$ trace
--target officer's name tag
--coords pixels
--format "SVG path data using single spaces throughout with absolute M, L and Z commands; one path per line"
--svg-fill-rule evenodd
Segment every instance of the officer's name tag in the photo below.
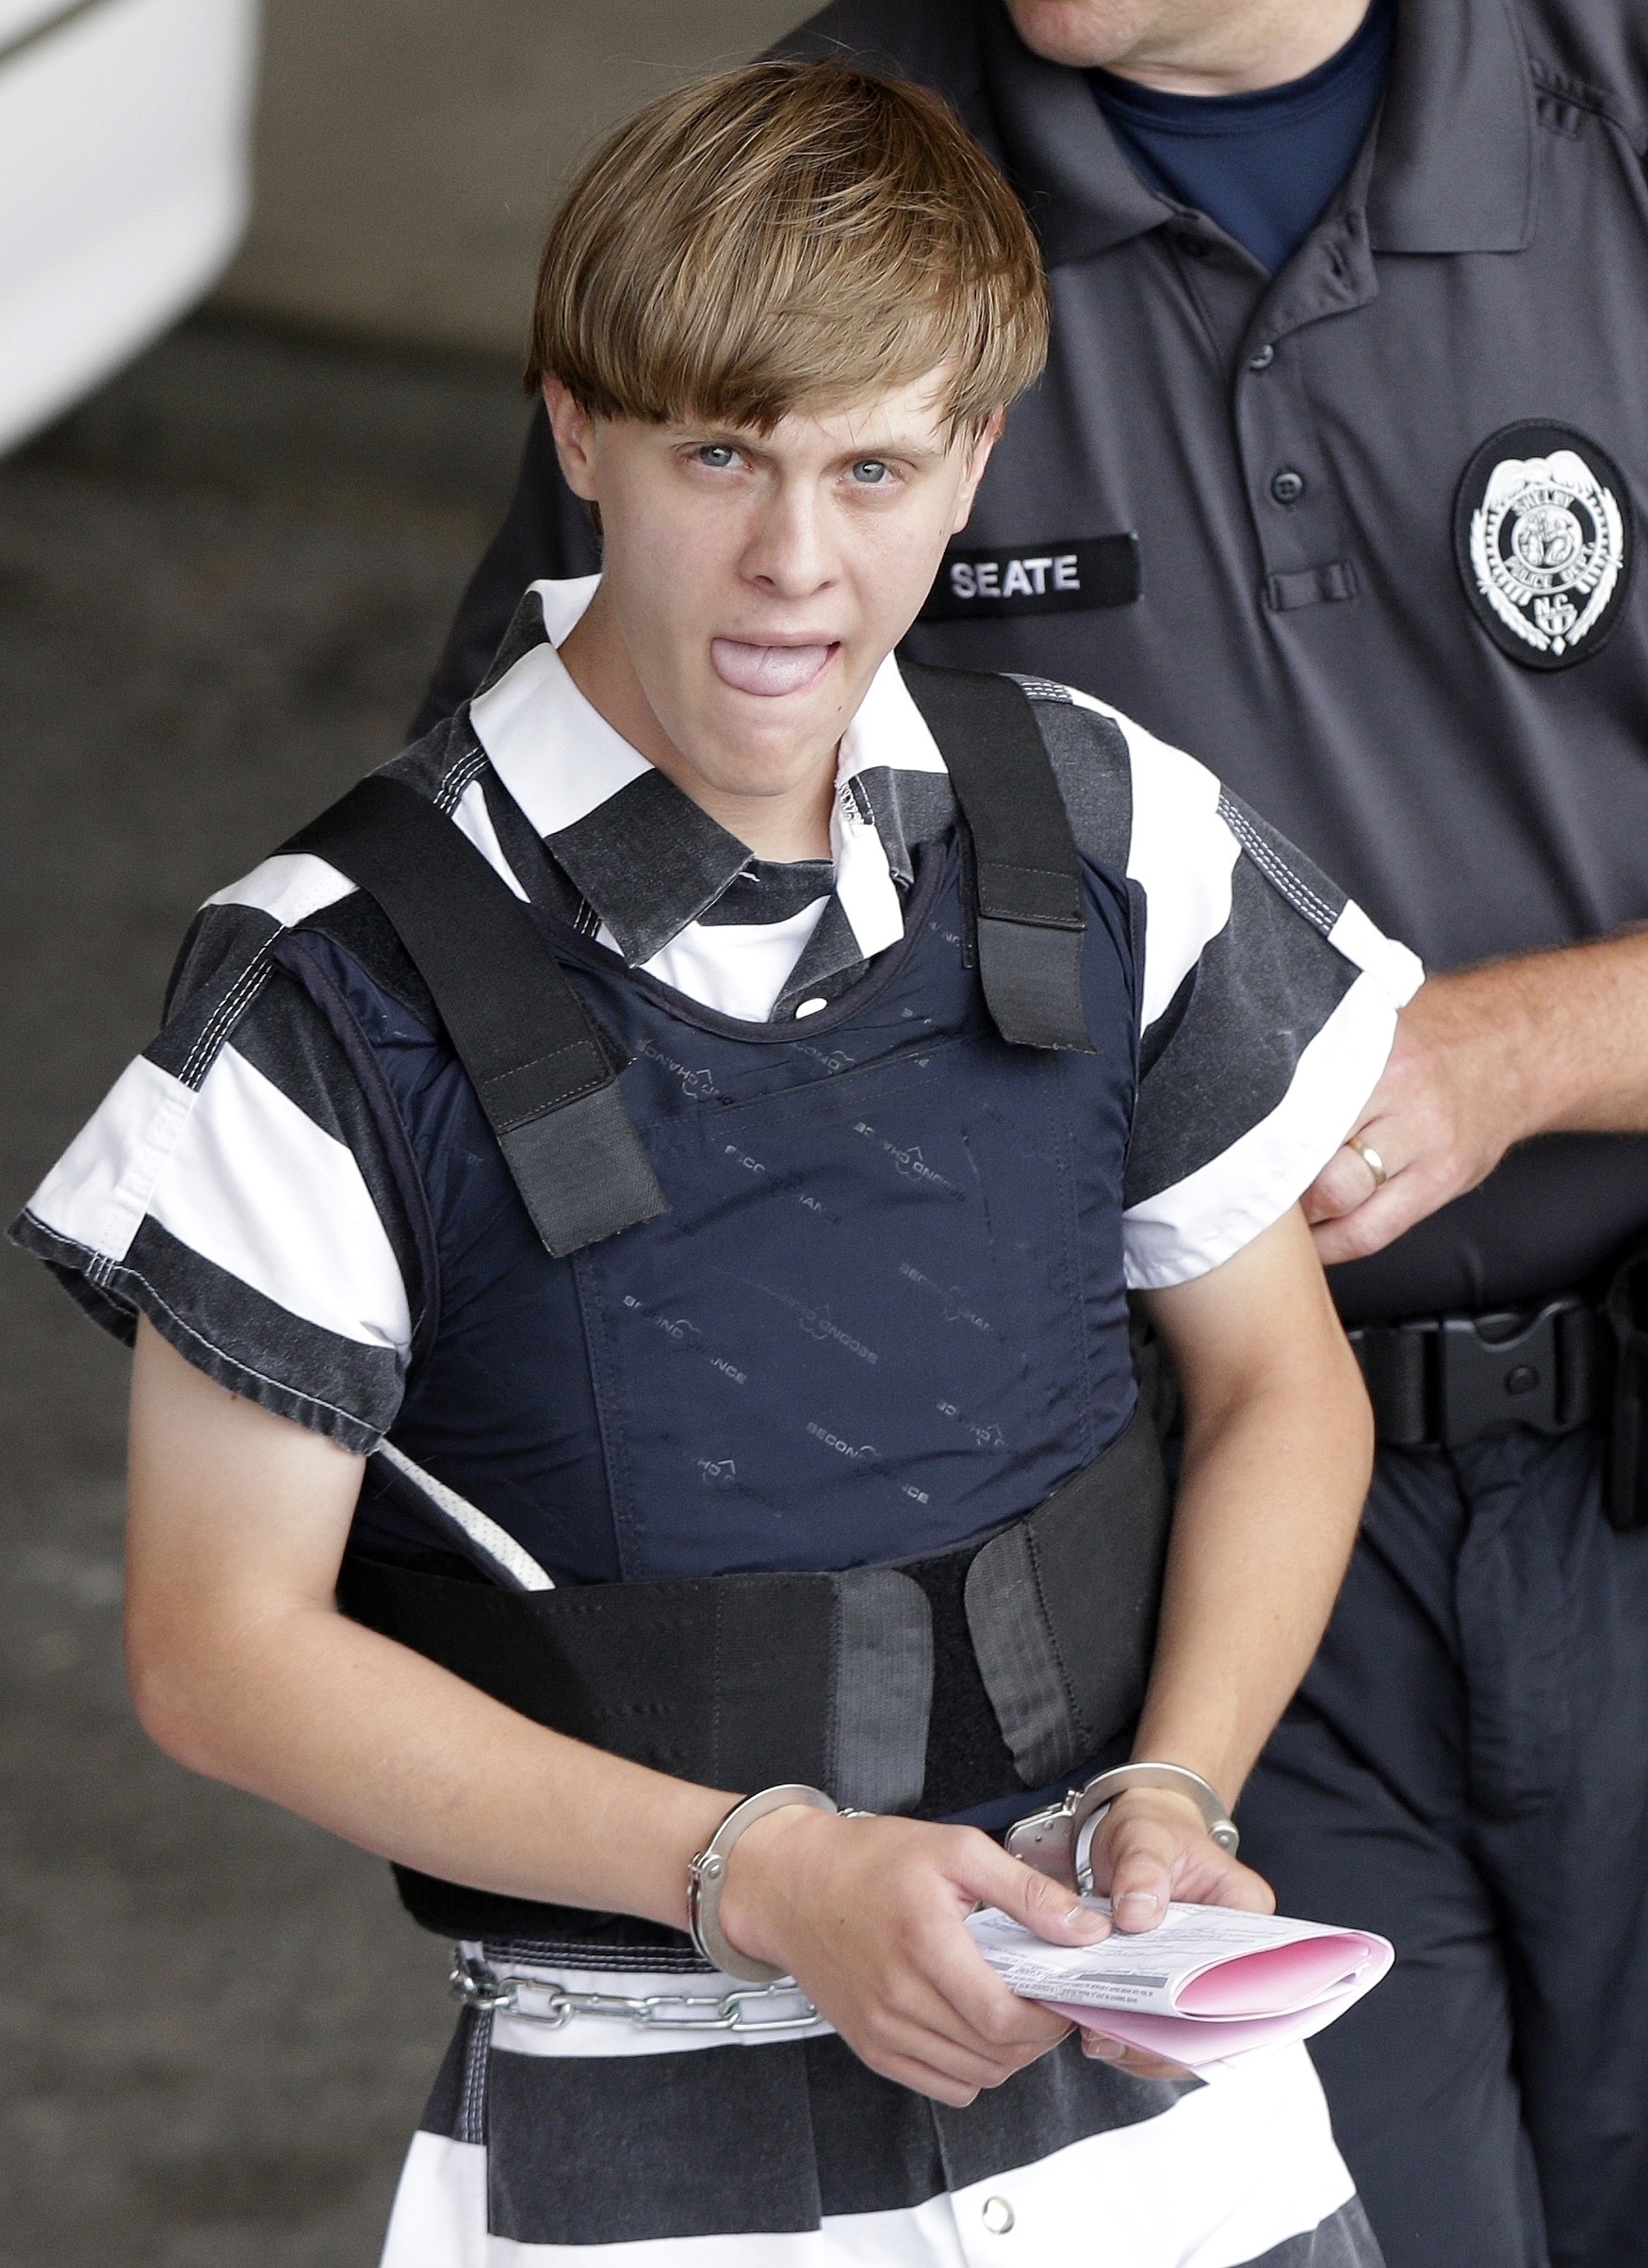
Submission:
M 1082 611 L 1128 605 L 1139 599 L 1141 582 L 1137 534 L 1127 532 L 1085 539 L 1062 539 L 1007 548 L 953 550 L 947 553 L 920 617 L 931 621 Z

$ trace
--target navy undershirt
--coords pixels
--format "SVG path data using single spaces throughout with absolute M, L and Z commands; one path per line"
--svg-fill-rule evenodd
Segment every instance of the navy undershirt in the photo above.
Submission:
M 1224 96 L 1184 95 L 1153 90 L 1098 69 L 1087 73 L 1099 104 L 1126 156 L 1148 186 L 1209 217 L 1250 252 L 1270 274 L 1277 272 L 1304 240 L 1344 179 L 1369 131 L 1382 92 L 1394 43 L 1396 0 L 1374 0 L 1352 40 L 1311 73 L 1280 87 Z

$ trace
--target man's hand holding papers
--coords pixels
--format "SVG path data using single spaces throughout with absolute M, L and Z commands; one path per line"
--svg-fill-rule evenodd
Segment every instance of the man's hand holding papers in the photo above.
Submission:
M 968 1926 L 985 1959 L 1017 1995 L 1039 2001 L 1081 2026 L 1152 2057 L 1168 2059 L 1192 2071 L 1243 2053 L 1308 2038 L 1333 2021 L 1383 1977 L 1395 1957 L 1391 1944 L 1373 1934 L 1246 1911 L 1174 1901 L 1157 1928 L 1139 1934 L 1116 1933 L 1094 1946 L 1053 1946 L 991 1908 L 973 1915 Z

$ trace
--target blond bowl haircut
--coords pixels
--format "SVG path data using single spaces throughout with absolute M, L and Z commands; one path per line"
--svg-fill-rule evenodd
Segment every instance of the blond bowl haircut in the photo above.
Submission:
M 766 433 L 795 410 L 819 415 L 942 368 L 939 407 L 950 433 L 976 431 L 1037 376 L 1047 355 L 1048 296 L 1037 247 L 1020 204 L 990 161 L 930 90 L 828 63 L 763 62 L 700 81 L 655 100 L 607 141 L 576 180 L 549 231 L 537 286 L 527 384 L 556 376 L 588 415 L 657 423 L 708 422 Z

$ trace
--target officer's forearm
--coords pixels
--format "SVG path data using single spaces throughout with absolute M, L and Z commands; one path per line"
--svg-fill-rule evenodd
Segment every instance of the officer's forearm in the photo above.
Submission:
M 1648 934 L 1640 931 L 1575 947 L 1511 959 L 1431 981 L 1404 1012 L 1404 1045 L 1415 1036 L 1431 1050 L 1451 1049 L 1500 1114 L 1510 1140 L 1546 1132 L 1648 1132 Z
M 1359 1376 L 1297 1211 L 1211 1276 L 1149 1300 L 1184 1386 L 1189 1416 L 1155 1665 L 1138 1738 L 1138 1754 L 1186 1764 L 1208 1779 L 1231 1803 L 1309 1662 L 1331 1607 L 1356 1530 L 1371 1462 L 1371 1422 Z

